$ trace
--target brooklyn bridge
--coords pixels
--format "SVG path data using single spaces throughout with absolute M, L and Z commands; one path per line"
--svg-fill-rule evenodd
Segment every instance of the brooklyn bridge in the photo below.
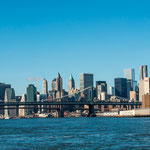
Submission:
M 54 110 L 56 110 L 58 114 L 58 117 L 63 117 L 64 115 L 64 111 L 68 110 L 69 111 L 71 106 L 72 106 L 72 110 L 88 110 L 89 112 L 88 116 L 90 116 L 94 115 L 96 110 L 98 110 L 102 112 L 106 109 L 104 108 L 124 108 L 127 110 L 133 109 L 140 108 L 142 104 L 141 102 L 131 102 L 127 101 L 119 102 L 113 102 L 109 100 L 103 101 L 96 100 L 90 101 L 66 101 L 60 100 L 58 101 L 53 101 L 35 102 L 0 102 L 0 109 L 8 109 L 6 110 L 13 109 L 37 109 L 35 110 L 48 109 L 49 111 Z M 86 106 L 88 107 L 85 107 Z
M 0 111 L 3 111 L 7 117 L 8 113 L 8 110 L 13 109 L 17 111 L 22 109 L 27 110 L 33 111 L 33 113 L 37 112 L 41 112 L 44 110 L 46 110 L 46 112 L 56 111 L 57 115 L 57 117 L 64 117 L 64 112 L 66 111 L 87 110 L 88 112 L 88 117 L 93 116 L 95 115 L 95 111 L 103 112 L 105 111 L 109 111 L 112 109 L 116 109 L 114 108 L 129 110 L 139 108 L 143 105 L 142 104 L 141 102 L 137 102 L 131 101 L 127 99 L 120 97 L 112 99 L 102 100 L 100 100 L 94 99 L 91 92 L 93 87 L 89 87 L 75 93 L 73 94 L 80 94 L 80 93 L 85 91 L 89 91 L 90 99 L 80 98 L 76 100 L 67 99 L 71 96 L 70 95 L 66 95 L 62 97 L 56 98 L 52 100 L 45 99 L 45 100 L 31 102 L 29 101 L 22 101 L 16 102 L 18 101 L 13 102 L 8 100 L 7 98 L 3 101 L 0 102 Z

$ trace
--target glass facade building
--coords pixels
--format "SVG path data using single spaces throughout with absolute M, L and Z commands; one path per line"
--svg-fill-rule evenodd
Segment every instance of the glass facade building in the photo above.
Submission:
M 125 78 L 115 78 L 115 95 L 120 97 L 127 98 L 127 79 Z
M 93 89 L 92 91 L 94 82 L 93 74 L 89 74 L 83 73 L 84 74 L 80 74 L 80 91 L 82 91 L 81 94 L 84 94 L 87 100 L 93 100 Z M 83 92 L 84 89 L 88 88 L 91 87 L 91 89 L 88 89 L 84 91 Z
M 31 86 L 30 84 L 27 88 L 27 102 L 36 102 L 37 100 L 37 90 L 35 86 L 31 84 Z M 28 109 L 27 111 L 27 115 L 29 115 L 33 113 L 33 112 L 36 113 L 37 112 L 36 109 Z M 32 105 L 31 107 L 33 107 Z

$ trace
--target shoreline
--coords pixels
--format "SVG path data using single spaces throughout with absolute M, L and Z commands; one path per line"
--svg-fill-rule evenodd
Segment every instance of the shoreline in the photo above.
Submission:
M 40 119 L 44 118 L 42 119 L 49 118 L 57 119 L 62 118 L 150 118 L 150 115 L 145 115 L 141 116 L 140 115 L 136 116 L 102 116 L 88 117 L 81 116 L 79 117 L 26 117 L 22 118 L 18 117 L 8 118 L 10 119 L 0 118 L 0 120 L 9 120 L 12 119 L 10 120 L 17 119 Z

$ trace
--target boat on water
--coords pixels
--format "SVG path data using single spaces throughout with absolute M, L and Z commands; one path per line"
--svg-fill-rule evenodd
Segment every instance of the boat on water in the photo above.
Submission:
M 4 119 L 10 119 L 9 115 L 6 115 L 5 114 Z
M 4 119 L 11 119 L 9 117 L 5 117 Z

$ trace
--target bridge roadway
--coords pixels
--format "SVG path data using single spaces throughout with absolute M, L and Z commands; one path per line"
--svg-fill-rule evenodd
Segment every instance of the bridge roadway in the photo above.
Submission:
M 3 106 L 31 106 L 35 105 L 33 106 L 50 105 L 52 106 L 57 105 L 94 105 L 92 106 L 97 105 L 110 105 L 114 106 L 117 105 L 122 106 L 120 105 L 136 106 L 140 106 L 143 104 L 140 102 L 129 102 L 125 101 L 121 102 L 103 101 L 48 101 L 44 102 L 0 102 L 0 107 Z
M 58 117 L 64 117 L 64 112 L 65 110 L 69 110 L 69 108 L 65 108 L 64 106 L 79 106 L 75 108 L 72 109 L 77 110 L 89 110 L 89 112 L 88 116 L 92 116 L 95 115 L 96 108 L 93 107 L 96 105 L 101 106 L 101 109 L 99 109 L 103 112 L 105 108 L 103 107 L 106 106 L 114 108 L 112 107 L 116 106 L 120 106 L 120 108 L 124 107 L 128 109 L 136 108 L 141 107 L 142 103 L 138 102 L 132 102 L 124 101 L 120 102 L 104 101 L 100 101 L 96 100 L 92 101 L 66 101 L 60 100 L 62 101 L 53 101 L 35 102 L 0 102 L 0 109 L 36 109 L 34 110 L 41 109 L 47 109 L 51 110 L 55 109 Z M 84 108 L 83 105 L 87 105 L 89 106 L 88 109 Z M 50 107 L 52 106 L 57 106 L 54 108 Z M 43 107 L 45 106 L 48 106 L 48 108 Z M 82 107 L 81 109 L 80 106 L 82 106 Z M 99 110 L 98 108 L 97 110 Z

